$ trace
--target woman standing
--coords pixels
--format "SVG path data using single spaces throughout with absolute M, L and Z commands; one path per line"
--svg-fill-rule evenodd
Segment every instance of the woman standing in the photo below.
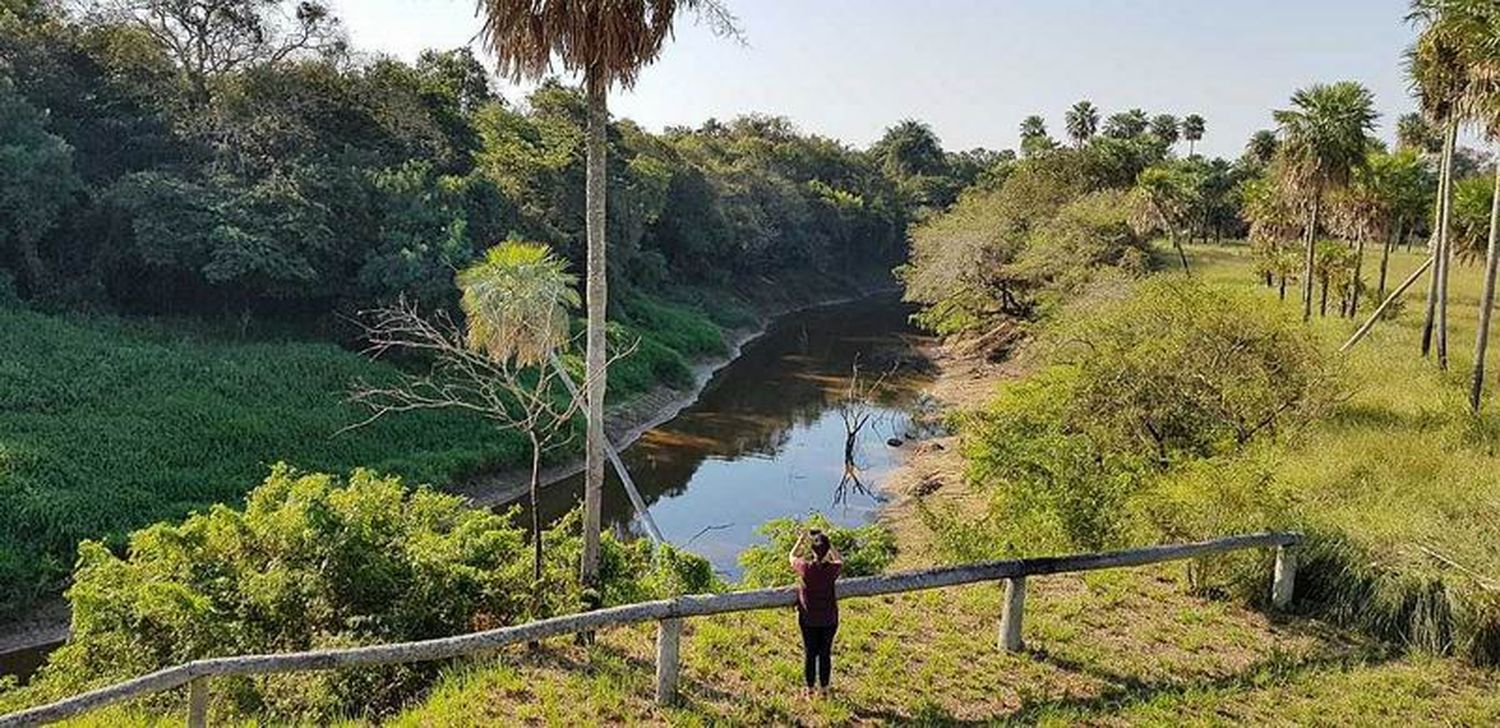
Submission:
M 798 576 L 797 606 L 798 620 L 804 648 L 804 679 L 809 696 L 816 685 L 826 694 L 831 676 L 831 648 L 838 625 L 838 611 L 835 583 L 842 569 L 841 557 L 826 535 L 816 528 L 799 535 L 789 555 L 789 563 Z M 804 545 L 810 545 L 810 559 L 801 555 Z

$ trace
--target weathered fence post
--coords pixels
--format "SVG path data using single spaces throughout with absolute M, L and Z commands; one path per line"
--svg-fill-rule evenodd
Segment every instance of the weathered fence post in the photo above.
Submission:
M 208 677 L 196 677 L 189 682 L 189 707 L 187 724 L 189 728 L 206 728 L 208 707 Z
M 1297 564 L 1294 547 L 1289 545 L 1277 546 L 1272 587 L 1272 606 L 1279 610 L 1289 606 L 1293 597 Z
M 1002 649 L 1009 652 L 1018 652 L 1023 649 L 1022 624 L 1026 587 L 1025 576 L 1005 579 L 1005 604 L 1000 627 L 999 643 Z
M 670 705 L 676 702 L 679 672 L 680 638 L 683 621 L 679 618 L 669 618 L 658 621 L 656 672 L 656 702 L 661 705 Z

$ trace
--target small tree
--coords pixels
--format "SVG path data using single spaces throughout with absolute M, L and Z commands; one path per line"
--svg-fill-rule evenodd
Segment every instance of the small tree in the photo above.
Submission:
M 376 358 L 392 350 L 420 354 L 432 363 L 428 373 L 400 375 L 393 384 L 357 383 L 350 399 L 371 409 L 371 417 L 351 427 L 359 427 L 390 413 L 426 409 L 456 409 L 474 412 L 503 429 L 525 433 L 531 448 L 529 489 L 534 547 L 534 576 L 540 585 L 543 565 L 540 516 L 537 506 L 541 460 L 545 453 L 573 439 L 572 419 L 582 402 L 553 388 L 563 374 L 551 362 L 569 344 L 569 311 L 579 305 L 575 276 L 566 271 L 566 263 L 540 244 L 508 242 L 490 249 L 484 258 L 457 274 L 466 326 L 459 327 L 444 311 L 425 316 L 415 304 L 403 298 L 390 306 L 364 314 L 369 353 Z

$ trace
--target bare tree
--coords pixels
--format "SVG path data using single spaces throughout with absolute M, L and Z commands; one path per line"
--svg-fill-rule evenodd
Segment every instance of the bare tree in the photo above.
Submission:
M 295 57 L 342 54 L 348 46 L 340 23 L 325 3 L 314 0 L 102 0 L 86 12 L 107 21 L 127 24 L 143 31 L 176 63 L 199 103 L 210 98 L 209 79 L 261 63 L 275 63 Z
M 872 493 L 859 478 L 859 469 L 855 459 L 855 450 L 860 434 L 875 414 L 875 404 L 890 375 L 896 371 L 897 366 L 893 366 L 872 382 L 862 383 L 860 366 L 857 359 L 852 366 L 848 384 L 836 405 L 836 409 L 844 425 L 846 435 L 843 453 L 844 465 L 842 478 L 835 492 L 834 505 L 847 502 L 850 492 L 866 495 Z

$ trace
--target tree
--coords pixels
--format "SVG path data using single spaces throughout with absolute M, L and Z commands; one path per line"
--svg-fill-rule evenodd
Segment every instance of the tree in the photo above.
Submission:
M 1291 99 L 1292 108 L 1275 111 L 1273 116 L 1280 126 L 1282 141 L 1279 153 L 1285 162 L 1282 170 L 1288 180 L 1307 200 L 1306 244 L 1303 287 L 1303 321 L 1311 319 L 1317 230 L 1323 197 L 1331 189 L 1344 184 L 1355 167 L 1363 164 L 1369 144 L 1369 136 L 1378 115 L 1373 106 L 1373 97 L 1369 90 L 1356 82 L 1339 82 L 1330 85 L 1318 84 L 1296 91 Z
M 531 449 L 529 490 L 532 522 L 534 588 L 540 588 L 543 568 L 542 533 L 537 500 L 542 454 L 571 438 L 570 421 L 581 403 L 553 389 L 561 372 L 552 365 L 558 351 L 569 341 L 569 311 L 579 305 L 575 276 L 566 271 L 566 264 L 538 243 L 507 242 L 489 249 L 484 257 L 456 274 L 466 325 L 458 328 L 442 312 L 428 319 L 407 299 L 366 314 L 366 336 L 372 357 L 392 352 L 417 354 L 432 360 L 432 370 L 425 374 L 403 374 L 395 384 L 358 383 L 351 399 L 372 409 L 371 416 L 353 427 L 361 426 L 391 413 L 429 409 L 457 409 L 478 413 L 502 429 L 522 432 L 527 438 Z
M 1099 121 L 1099 113 L 1097 109 L 1090 101 L 1081 100 L 1068 110 L 1066 114 L 1066 125 L 1069 138 L 1073 141 L 1075 146 L 1080 147 L 1096 133 Z
M 1045 121 L 1040 115 L 1032 115 L 1025 118 L 1020 125 L 1021 149 L 1024 156 L 1034 156 L 1038 153 L 1051 149 L 1057 145 L 1048 134 Z
M 1428 355 L 1435 339 L 1439 368 L 1447 368 L 1447 287 L 1451 259 L 1450 228 L 1454 162 L 1458 128 L 1468 114 L 1471 101 L 1470 55 L 1475 34 L 1473 9 L 1480 4 L 1466 0 L 1414 0 L 1408 19 L 1422 26 L 1422 31 L 1406 55 L 1408 70 L 1424 114 L 1442 129 L 1442 149 L 1439 167 L 1438 201 L 1435 210 L 1436 249 L 1432 275 L 1430 279 L 1423 327 L 1422 356 Z
M 1189 142 L 1190 146 L 1189 156 L 1194 156 L 1196 143 L 1202 139 L 1206 130 L 1205 120 L 1199 114 L 1190 114 L 1184 118 L 1182 125 L 1182 132 L 1183 138 Z
M 1244 158 L 1258 167 L 1264 167 L 1270 164 L 1279 146 L 1279 142 L 1274 131 L 1263 129 L 1253 133 L 1247 142 L 1244 153 Z
M 1151 119 L 1149 130 L 1151 135 L 1157 139 L 1168 150 L 1178 142 L 1181 136 L 1181 127 L 1177 118 L 1170 114 L 1159 114 Z
M 18 261 L 25 293 L 32 297 L 47 295 L 52 281 L 49 265 L 38 244 L 71 204 L 82 183 L 74 169 L 72 147 L 45 129 L 45 116 L 19 96 L 8 79 L 0 75 L 0 249 L 8 253 L 7 258 Z
M 342 54 L 347 47 L 340 23 L 325 4 L 316 0 L 106 0 L 94 11 L 107 21 L 130 24 L 145 32 L 173 59 L 197 102 L 206 103 L 212 95 L 210 79 L 252 66 L 312 55 Z
M 657 59 L 681 9 L 695 11 L 719 33 L 736 34 L 733 17 L 715 0 L 662 0 L 651 3 L 586 3 L 575 0 L 478 0 L 478 10 L 483 22 L 481 36 L 496 58 L 500 73 L 516 82 L 548 74 L 555 56 L 566 71 L 583 74 L 587 103 L 587 132 L 585 137 L 587 262 L 586 273 L 587 332 L 586 337 L 587 426 L 584 513 L 583 526 L 585 542 L 581 558 L 581 575 L 587 588 L 597 585 L 605 460 L 604 403 L 607 385 L 606 353 L 606 161 L 607 91 L 612 86 L 632 87 L 642 68 Z
M 1396 126 L 1397 149 L 1413 149 L 1419 153 L 1434 155 L 1440 153 L 1443 144 L 1441 135 L 1418 112 L 1410 112 L 1399 117 Z
M 1185 273 L 1191 275 L 1190 269 L 1180 237 L 1181 230 L 1191 222 L 1199 199 L 1198 183 L 1191 171 L 1177 163 L 1165 163 L 1143 170 L 1138 178 L 1136 190 L 1149 214 L 1152 224 L 1164 232 L 1179 255 Z
M 1133 139 L 1143 134 L 1148 130 L 1150 122 L 1146 112 L 1138 108 L 1114 114 L 1105 121 L 1102 132 L 1105 137 L 1124 140 Z

